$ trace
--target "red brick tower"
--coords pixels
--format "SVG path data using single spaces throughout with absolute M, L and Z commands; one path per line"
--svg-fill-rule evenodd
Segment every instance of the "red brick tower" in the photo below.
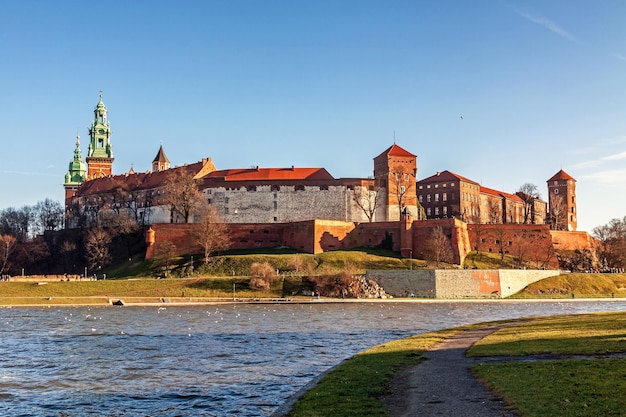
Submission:
M 392 221 L 399 220 L 405 215 L 410 216 L 414 219 L 417 219 L 417 200 L 416 191 L 417 157 L 394 143 L 391 147 L 387 149 L 381 154 L 374 158 L 374 176 L 377 186 L 381 191 L 385 193 L 385 199 L 384 208 L 386 221 Z
M 576 192 L 576 180 L 562 169 L 547 181 L 549 196 L 549 215 L 551 228 L 555 230 L 577 231 Z

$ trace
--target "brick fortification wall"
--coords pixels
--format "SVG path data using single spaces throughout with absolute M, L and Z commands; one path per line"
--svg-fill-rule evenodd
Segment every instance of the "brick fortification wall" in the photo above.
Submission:
M 504 298 L 516 293 L 532 283 L 551 276 L 559 275 L 559 270 L 438 270 L 386 271 L 367 271 L 367 276 L 375 281 L 389 294 L 395 297 L 405 297 L 410 296 L 444 298 L 463 298 L 468 297 L 477 298 Z
M 557 250 L 595 249 L 599 247 L 600 242 L 586 232 L 582 231 L 581 232 L 559 231 L 551 230 L 552 239 Z
M 467 254 L 469 243 L 464 223 L 452 219 L 412 222 L 375 222 L 359 223 L 325 220 L 316 220 L 288 223 L 229 223 L 230 249 L 289 247 L 308 253 L 320 253 L 326 251 L 350 249 L 360 247 L 379 247 L 387 245 L 394 251 L 398 252 L 402 249 L 403 256 L 419 258 L 426 248 L 434 227 L 441 226 L 445 234 L 450 238 L 455 263 L 461 264 Z M 154 258 L 156 249 L 161 242 L 170 241 L 176 248 L 175 254 L 182 255 L 202 252 L 201 246 L 195 242 L 193 224 L 165 223 L 152 224 L 150 233 L 154 232 L 154 245 L 148 245 L 146 259 Z
M 326 251 L 348 249 L 358 247 L 378 247 L 390 236 L 393 246 L 392 250 L 399 250 L 399 226 L 397 222 L 358 223 L 322 220 L 313 220 L 301 222 L 261 224 L 257 223 L 235 224 L 228 224 L 230 240 L 230 249 L 289 247 L 308 253 L 320 253 Z M 180 255 L 202 252 L 202 248 L 195 240 L 193 236 L 194 224 L 181 224 L 164 223 L 152 225 L 151 229 L 154 233 L 154 245 L 149 245 L 146 255 L 146 260 L 155 256 L 155 248 L 161 242 L 168 241 L 176 246 L 176 253 Z
M 551 233 L 548 225 L 495 224 L 468 224 L 467 227 L 471 248 L 483 252 L 498 253 L 502 250 L 506 254 L 521 258 L 526 262 L 533 262 L 537 267 L 552 268 L 558 268 L 558 260 L 556 256 Z
M 228 230 L 230 241 L 229 249 L 271 248 L 284 246 L 291 247 L 312 254 L 314 249 L 313 241 L 309 237 L 313 236 L 315 225 L 314 221 L 290 223 L 268 224 L 254 223 L 250 224 L 228 224 Z M 172 243 L 176 248 L 175 254 L 180 255 L 199 253 L 203 250 L 194 237 L 194 224 L 164 223 L 152 224 L 151 229 L 154 233 L 154 245 L 149 244 L 146 254 L 146 259 L 154 258 L 156 246 L 165 241 Z
M 470 239 L 469 239 L 467 226 L 464 222 L 454 219 L 441 219 L 420 221 L 416 221 L 412 223 L 413 251 L 414 249 L 413 257 L 421 259 L 426 259 L 428 246 L 434 229 L 437 227 L 441 227 L 444 234 L 450 239 L 451 249 L 454 255 L 454 264 L 461 265 L 467 255 L 471 250 Z

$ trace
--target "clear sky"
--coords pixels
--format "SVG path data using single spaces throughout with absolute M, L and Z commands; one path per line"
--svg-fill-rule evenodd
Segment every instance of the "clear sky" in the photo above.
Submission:
M 162 1 L 4 1 L 0 7 L 0 208 L 31 205 L 45 198 L 63 201 L 63 180 L 74 151 L 75 135 L 80 134 L 84 157 L 87 151 L 88 131 L 101 89 L 111 125 L 115 173 L 148 170 L 161 143 L 174 166 L 211 157 L 218 169 L 253 167 L 324 167 L 335 177 L 367 177 L 373 174 L 373 158 L 394 142 L 418 155 L 419 180 L 446 169 L 501 191 L 514 192 L 525 182 L 535 183 L 547 200 L 546 180 L 562 168 L 577 179 L 579 230 L 589 230 L 626 214 L 626 2 L 622 0 L 582 1 L 573 0 L 289 1 Z

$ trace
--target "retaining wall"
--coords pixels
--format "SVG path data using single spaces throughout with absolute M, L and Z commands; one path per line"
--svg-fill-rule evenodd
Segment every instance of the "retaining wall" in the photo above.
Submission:
M 551 276 L 559 275 L 560 271 L 555 270 L 458 270 L 398 270 L 394 271 L 378 270 L 367 271 L 368 278 L 375 280 L 387 293 L 395 297 L 407 297 L 411 296 L 441 298 L 504 298 L 516 293 L 532 283 Z

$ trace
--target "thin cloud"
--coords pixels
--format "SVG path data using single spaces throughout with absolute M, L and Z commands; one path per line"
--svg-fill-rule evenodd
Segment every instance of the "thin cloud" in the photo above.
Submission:
M 580 169 L 593 168 L 597 167 L 601 164 L 602 160 L 600 159 L 597 159 L 593 160 L 577 163 L 570 166 L 575 169 Z
M 609 162 L 618 161 L 626 159 L 626 151 L 622 152 L 587 161 L 580 162 L 571 166 L 574 168 L 581 169 L 591 168 L 595 168 L 603 165 Z
M 618 53 L 614 53 L 613 55 L 618 59 L 626 62 L 626 55 L 625 55 Z
M 526 12 L 513 9 L 517 14 L 531 22 L 539 25 L 564 38 L 577 43 L 577 38 L 554 22 L 544 17 L 540 16 L 536 16 Z
M 615 185 L 616 184 L 626 184 L 626 169 L 616 169 L 614 170 L 610 170 L 595 172 L 591 174 L 583 175 L 581 178 L 586 180 L 599 182 L 600 183 Z
M 612 155 L 602 158 L 604 160 L 608 161 L 612 161 L 626 159 L 626 151 L 620 153 Z

